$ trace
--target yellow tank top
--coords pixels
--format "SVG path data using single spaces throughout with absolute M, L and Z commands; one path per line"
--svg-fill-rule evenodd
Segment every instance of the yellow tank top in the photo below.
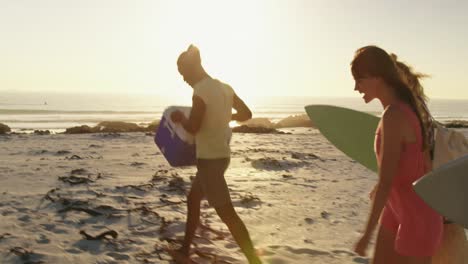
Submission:
M 206 106 L 206 110 L 202 122 L 201 126 L 198 132 L 195 136 L 196 148 L 196 156 L 200 159 L 211 159 L 226 158 L 230 157 L 230 150 L 229 143 L 231 136 L 231 130 L 229 126 L 232 116 L 232 108 L 234 92 L 232 88 L 228 85 L 210 77 L 206 77 L 195 85 L 193 94 L 201 98 L 204 102 Z

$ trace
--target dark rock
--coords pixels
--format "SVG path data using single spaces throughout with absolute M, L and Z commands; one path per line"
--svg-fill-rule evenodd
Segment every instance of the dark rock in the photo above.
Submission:
M 251 133 L 270 134 L 287 134 L 284 132 L 280 131 L 273 128 L 259 127 L 251 127 L 246 125 L 242 125 L 242 126 L 235 127 L 231 130 L 234 132 L 239 133 Z
M 141 127 L 134 123 L 123 122 L 119 121 L 103 121 L 105 122 L 101 122 L 93 129 L 95 129 L 99 132 L 111 133 L 124 132 L 145 132 L 145 128 Z
M 78 134 L 93 133 L 93 129 L 90 127 L 86 125 L 81 125 L 83 126 L 78 126 L 66 129 L 65 134 Z
M 34 134 L 37 135 L 49 135 L 51 134 L 49 130 L 34 130 Z
M 275 124 L 271 122 L 268 118 L 253 118 L 243 122 L 238 122 L 239 124 L 243 126 L 244 125 L 251 127 L 259 127 L 270 128 L 274 128 L 275 126 Z
M 11 132 L 10 126 L 9 128 L 7 125 L 0 123 L 0 134 L 7 134 L 5 133 Z
M 290 116 L 276 123 L 275 127 L 278 128 L 282 128 L 301 127 L 314 127 L 314 125 L 306 114 L 302 114 L 304 115 L 296 115 Z
M 69 154 L 72 152 L 65 150 L 60 150 L 56 152 L 56 155 L 64 155 Z
M 448 128 L 468 128 L 468 121 L 458 120 L 455 120 L 451 121 L 444 123 L 444 126 Z
M 140 126 L 134 123 L 131 123 L 119 121 L 104 121 L 97 124 L 96 126 L 92 127 L 85 125 L 68 128 L 66 129 L 65 134 L 75 134 L 98 133 L 116 133 L 139 132 L 155 132 L 159 125 L 159 120 L 156 120 L 148 125 L 147 127 Z
M 160 121 L 158 120 L 157 120 L 153 122 L 148 125 L 145 129 L 146 132 L 156 132 L 157 128 L 158 129 Z

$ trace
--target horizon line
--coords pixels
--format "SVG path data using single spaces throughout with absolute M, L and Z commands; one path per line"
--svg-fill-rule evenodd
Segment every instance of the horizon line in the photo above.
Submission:
M 7 91 L 0 91 L 0 101 L 3 94 L 57 94 L 66 95 L 70 94 L 81 95 L 125 95 L 129 96 L 134 95 L 139 96 L 157 96 L 169 98 L 179 97 L 175 95 L 170 95 L 157 93 L 147 92 L 137 92 L 127 93 L 119 91 L 114 92 L 110 93 L 100 92 L 86 92 L 88 91 L 81 92 L 47 91 Z M 312 98 L 331 98 L 354 99 L 359 99 L 362 97 L 356 96 L 357 97 L 349 96 L 323 95 L 294 95 L 276 94 L 271 95 L 259 95 L 243 96 L 246 98 L 276 98 L 280 97 L 295 98 L 305 98 L 303 97 Z M 429 97 L 429 101 L 434 99 L 441 100 L 450 100 L 459 101 L 468 100 L 468 98 L 461 98 L 439 97 Z M 183 96 L 189 96 L 189 94 L 184 94 Z

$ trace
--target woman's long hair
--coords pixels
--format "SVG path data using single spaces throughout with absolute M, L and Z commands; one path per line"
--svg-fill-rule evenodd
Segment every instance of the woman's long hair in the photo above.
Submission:
M 351 71 L 355 80 L 366 77 L 380 77 L 391 87 L 395 89 L 395 92 L 399 99 L 409 105 L 416 114 L 420 123 L 422 133 L 423 143 L 422 148 L 425 150 L 432 146 L 433 138 L 432 117 L 426 105 L 428 99 L 420 82 L 421 78 L 427 77 L 427 75 L 413 72 L 412 68 L 401 62 L 397 58 L 394 54 L 390 55 L 384 50 L 376 46 L 368 46 L 360 48 L 356 51 L 355 56 L 351 64 Z

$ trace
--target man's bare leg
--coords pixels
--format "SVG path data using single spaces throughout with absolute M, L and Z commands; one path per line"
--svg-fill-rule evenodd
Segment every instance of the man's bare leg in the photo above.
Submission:
M 227 226 L 237 243 L 248 260 L 250 264 L 259 264 L 262 262 L 256 254 L 254 247 L 247 229 L 245 225 L 235 211 L 232 204 L 230 203 L 224 206 L 214 208 L 222 220 Z
M 199 185 L 197 181 L 194 181 L 188 196 L 187 203 L 188 210 L 187 215 L 187 220 L 186 224 L 185 235 L 182 247 L 180 251 L 185 255 L 189 257 L 190 247 L 193 241 L 194 235 L 195 237 L 195 232 L 199 224 L 200 212 L 200 207 L 201 199 L 203 198 L 203 194 Z

